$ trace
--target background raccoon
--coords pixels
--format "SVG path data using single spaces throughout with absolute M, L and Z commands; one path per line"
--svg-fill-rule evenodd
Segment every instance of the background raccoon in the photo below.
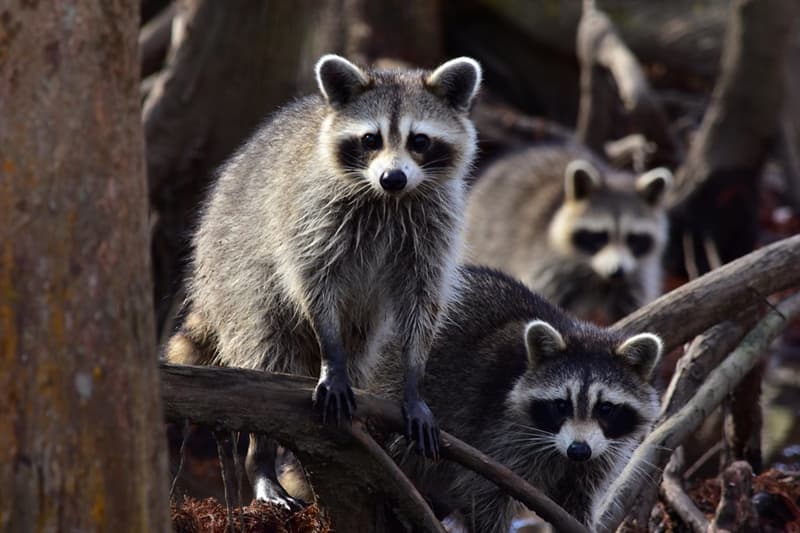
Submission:
M 491 164 L 479 178 L 469 198 L 467 213 L 467 256 L 474 262 L 498 268 L 519 278 L 531 287 L 582 318 L 605 324 L 619 319 L 660 294 L 662 278 L 661 257 L 667 241 L 667 216 L 660 202 L 671 181 L 671 173 L 665 168 L 654 169 L 636 178 L 626 173 L 614 172 L 587 151 L 563 147 L 535 147 L 504 157 Z
M 181 330 L 170 341 L 166 356 L 173 362 L 201 362 L 320 377 L 313 397 L 326 420 L 351 416 L 355 407 L 351 384 L 362 387 L 370 380 L 385 343 L 394 338 L 399 352 L 386 355 L 402 359 L 404 390 L 401 400 L 408 424 L 407 433 L 428 456 L 438 454 L 438 428 L 417 387 L 441 315 L 456 287 L 465 193 L 464 177 L 471 168 L 477 137 L 467 114 L 482 77 L 479 65 L 470 58 L 453 59 L 431 72 L 413 70 L 367 71 L 336 55 L 323 56 L 315 67 L 321 95 L 302 98 L 277 114 L 223 167 L 203 213 L 194 240 L 194 255 L 188 287 L 189 314 Z M 275 484 L 274 445 L 252 436 L 246 465 L 258 499 L 287 502 L 285 493 Z
M 662 344 L 657 336 L 645 332 L 625 339 L 597 326 L 574 319 L 520 283 L 500 273 L 484 268 L 466 267 L 463 288 L 429 357 L 423 391 L 442 428 L 492 456 L 538 487 L 582 522 L 590 522 L 594 499 L 622 468 L 658 414 L 658 398 L 648 379 L 661 354 Z M 461 511 L 465 524 L 477 532 L 505 532 L 522 507 L 492 484 L 472 472 L 446 462 L 432 464 L 406 453 L 398 442 L 393 453 L 425 495 L 435 500 L 440 511 Z M 390 395 L 401 368 L 388 368 L 373 390 Z

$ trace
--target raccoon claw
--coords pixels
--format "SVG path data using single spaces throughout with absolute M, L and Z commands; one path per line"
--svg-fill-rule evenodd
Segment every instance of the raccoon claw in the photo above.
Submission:
M 316 408 L 321 409 L 323 425 L 327 423 L 328 414 L 335 416 L 337 425 L 341 425 L 343 413 L 348 422 L 352 420 L 352 416 L 356 408 L 355 397 L 346 377 L 335 374 L 330 374 L 319 380 L 315 390 L 312 399 Z
M 419 454 L 434 460 L 439 460 L 439 429 L 435 418 L 426 403 L 420 399 L 412 402 L 405 402 L 403 405 L 403 413 L 406 420 L 406 438 L 410 441 L 415 441 L 417 450 Z

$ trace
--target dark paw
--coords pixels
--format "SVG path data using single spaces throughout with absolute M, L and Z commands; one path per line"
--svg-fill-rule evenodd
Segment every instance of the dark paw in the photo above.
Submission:
M 296 512 L 305 508 L 308 504 L 302 500 L 292 497 L 278 484 L 270 481 L 265 478 L 257 480 L 254 486 L 254 497 L 257 501 L 271 505 L 284 508 L 292 512 Z
M 328 417 L 335 421 L 340 426 L 343 416 L 347 421 L 351 420 L 356 408 L 355 397 L 346 375 L 332 373 L 320 379 L 316 387 L 312 398 L 315 406 L 321 410 L 323 423 L 327 423 Z
M 422 400 L 417 400 L 410 402 L 404 402 L 403 407 L 403 412 L 406 422 L 406 438 L 410 441 L 415 441 L 417 452 L 421 455 L 435 460 L 439 460 L 439 428 L 433 415 L 426 403 Z

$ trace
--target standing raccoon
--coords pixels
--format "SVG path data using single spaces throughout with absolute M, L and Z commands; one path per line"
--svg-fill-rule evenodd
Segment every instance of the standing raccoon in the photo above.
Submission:
M 485 268 L 466 267 L 459 300 L 452 305 L 447 324 L 441 329 L 427 364 L 424 393 L 442 428 L 476 447 L 539 488 L 579 520 L 589 524 L 605 487 L 619 474 L 658 414 L 658 396 L 648 380 L 662 352 L 662 341 L 650 332 L 626 337 L 575 319 L 508 276 Z M 467 526 L 477 533 L 509 532 L 511 521 L 524 507 L 484 478 L 449 462 L 429 463 L 406 453 L 398 442 L 392 452 L 423 493 L 433 500 L 440 514 L 458 510 Z M 401 368 L 389 366 L 371 390 L 391 395 Z
M 286 107 L 265 124 L 222 169 L 196 231 L 191 274 L 187 284 L 188 318 L 170 341 L 166 357 L 173 362 L 215 364 L 320 377 L 312 399 L 326 421 L 350 417 L 356 407 L 351 385 L 362 387 L 371 380 L 387 342 L 398 347 L 396 356 L 402 360 L 404 391 L 402 398 L 408 438 L 416 440 L 421 452 L 434 457 L 438 452 L 438 426 L 417 389 L 435 333 L 458 282 L 457 262 L 460 255 L 466 178 L 476 150 L 476 133 L 467 115 L 481 79 L 480 65 L 469 57 L 450 60 L 432 72 L 412 70 L 363 70 L 340 56 L 326 55 L 318 61 L 315 71 L 321 95 L 305 97 Z M 274 445 L 252 435 L 246 468 L 258 498 L 285 503 L 288 497 L 277 484 L 274 469 Z
M 615 173 L 587 151 L 562 147 L 534 147 L 502 158 L 490 165 L 478 179 L 468 201 L 466 237 L 468 256 L 474 262 L 498 268 L 519 278 L 529 286 L 582 318 L 604 323 L 616 321 L 660 294 L 662 278 L 661 259 L 667 240 L 667 215 L 660 203 L 671 181 L 671 173 L 665 168 L 654 169 L 636 178 L 626 173 Z

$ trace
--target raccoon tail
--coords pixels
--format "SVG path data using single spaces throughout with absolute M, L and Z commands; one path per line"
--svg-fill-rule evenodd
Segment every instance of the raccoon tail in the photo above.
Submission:
M 216 353 L 216 337 L 211 328 L 207 325 L 199 314 L 195 312 L 190 312 L 177 332 L 173 334 L 167 343 L 163 355 L 164 359 L 170 363 L 188 365 L 207 365 L 212 364 Z

